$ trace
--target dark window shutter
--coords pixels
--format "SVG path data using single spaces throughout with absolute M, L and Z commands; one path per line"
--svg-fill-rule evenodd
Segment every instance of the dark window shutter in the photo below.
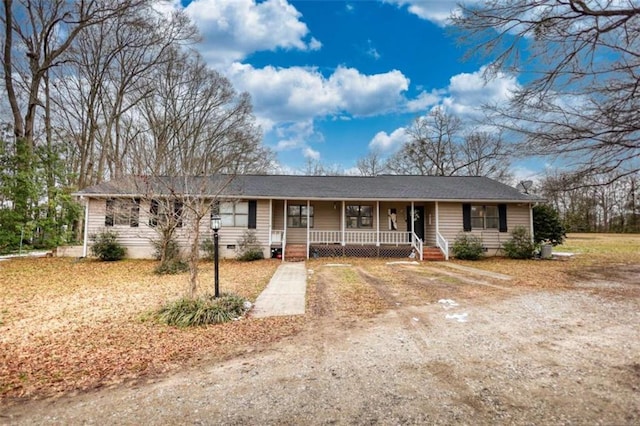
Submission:
M 463 228 L 465 232 L 468 232 L 472 230 L 471 221 L 471 204 L 465 203 L 466 204 L 462 204 L 463 216 Z
M 251 229 L 256 229 L 257 225 L 257 200 L 249 200 L 248 203 L 248 228 Z
M 131 207 L 130 226 L 131 227 L 138 227 L 139 225 L 139 209 L 140 199 L 134 199 Z
M 173 206 L 174 208 L 174 217 L 176 221 L 176 227 L 182 227 L 183 225 L 182 217 L 183 213 L 183 203 L 179 201 L 175 201 Z
M 505 204 L 498 204 L 499 226 L 499 232 L 507 232 L 508 228 L 507 227 L 507 205 Z
M 150 209 L 149 226 L 153 227 L 157 226 L 158 220 L 159 204 L 157 200 L 153 199 L 152 199 L 150 203 Z
M 106 226 L 114 226 L 114 208 L 115 200 L 113 199 L 108 199 L 107 198 L 106 203 L 105 225 Z

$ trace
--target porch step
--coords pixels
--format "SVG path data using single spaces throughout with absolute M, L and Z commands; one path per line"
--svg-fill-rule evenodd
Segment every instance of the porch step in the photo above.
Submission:
M 423 250 L 423 260 L 426 261 L 444 261 L 445 259 L 444 255 L 439 248 L 435 247 L 424 247 Z
M 285 261 L 302 261 L 306 260 L 307 256 L 307 248 L 306 244 L 296 245 L 298 244 L 287 244 L 285 248 Z

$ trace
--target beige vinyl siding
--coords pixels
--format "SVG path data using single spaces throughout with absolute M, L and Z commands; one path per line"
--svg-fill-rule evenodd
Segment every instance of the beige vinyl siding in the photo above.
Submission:
M 89 204 L 89 214 L 88 235 L 96 234 L 106 229 L 118 232 L 118 240 L 127 250 L 127 258 L 152 258 L 154 253 L 152 241 L 159 238 L 157 231 L 149 225 L 149 219 L 150 201 L 141 199 L 140 206 L 139 227 L 132 227 L 121 225 L 105 227 L 106 199 L 90 199 Z M 269 218 L 269 200 L 258 200 L 256 215 L 256 235 L 263 247 L 264 255 L 268 256 Z M 247 227 L 224 227 L 219 232 L 219 244 L 221 258 L 231 258 L 236 256 L 235 250 L 226 246 L 237 245 L 237 241 L 241 238 L 248 229 Z M 189 209 L 184 207 L 183 226 L 176 229 L 176 239 L 185 254 L 188 250 L 193 239 Z M 208 211 L 200 222 L 200 241 L 213 238 L 213 232 L 210 227 L 210 211 Z
M 425 236 L 424 245 L 432 247 L 436 245 L 435 208 L 435 203 L 429 203 L 425 205 Z
M 341 202 L 336 202 L 334 207 L 334 201 L 310 201 L 309 205 L 313 206 L 314 211 L 313 222 L 313 227 L 309 228 L 312 230 L 340 230 L 341 224 L 340 220 L 341 208 Z M 287 227 L 287 243 L 292 244 L 306 244 L 307 240 L 307 227 L 299 228 Z M 278 208 L 274 210 L 274 229 L 284 229 L 284 202 L 279 200 L 274 202 L 278 204 Z M 296 201 L 288 201 L 286 205 L 307 205 L 306 201 L 294 200 Z
M 273 200 L 273 230 L 284 230 L 284 200 Z
M 234 258 L 237 254 L 238 241 L 241 240 L 247 231 L 254 231 L 256 236 L 262 247 L 263 255 L 268 258 L 270 254 L 268 245 L 269 241 L 269 200 L 257 200 L 256 211 L 256 229 L 250 229 L 246 226 L 236 227 L 224 227 L 219 230 L 219 243 L 221 256 L 225 258 Z M 210 216 L 208 213 L 201 223 L 201 231 L 205 238 L 212 238 L 213 233 L 210 229 Z M 244 199 L 238 201 L 249 201 Z
M 153 248 L 151 241 L 157 238 L 157 234 L 155 230 L 148 226 L 150 205 L 148 201 L 141 200 L 139 212 L 139 227 L 132 227 L 124 225 L 105 226 L 106 204 L 106 199 L 89 199 L 89 212 L 87 233 L 89 237 L 107 230 L 118 233 L 118 242 L 127 248 L 127 257 L 134 258 L 149 258 L 153 257 Z M 91 245 L 91 241 L 89 238 L 88 242 L 89 248 Z
M 489 249 L 489 254 L 496 254 L 497 249 L 501 247 L 503 243 L 511 238 L 510 232 L 517 226 L 522 226 L 531 232 L 530 227 L 530 212 L 528 204 L 507 204 L 507 226 L 508 232 L 500 232 L 496 229 L 473 229 L 470 233 L 481 238 L 484 246 Z M 439 226 L 440 232 L 449 243 L 450 247 L 459 234 L 463 232 L 463 224 L 462 203 L 439 203 Z
M 390 209 L 396 209 L 397 232 L 403 232 L 407 231 L 407 226 L 405 208 L 405 203 L 395 202 L 380 202 L 380 231 L 390 231 L 389 223 L 390 221 L 389 217 L 389 213 Z M 373 228 L 375 231 L 375 223 Z
M 310 202 L 314 207 L 314 227 L 311 229 L 318 230 L 341 230 L 341 202 L 315 201 Z

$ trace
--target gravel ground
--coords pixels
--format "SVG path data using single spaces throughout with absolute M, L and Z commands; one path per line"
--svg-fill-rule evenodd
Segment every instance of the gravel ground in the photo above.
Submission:
M 640 424 L 640 266 L 618 269 L 614 277 L 602 270 L 577 278 L 574 288 L 559 290 L 511 287 L 503 281 L 489 282 L 465 275 L 434 275 L 422 266 L 395 266 L 394 274 L 403 277 L 404 287 L 394 287 L 356 265 L 352 270 L 392 308 L 369 319 L 352 319 L 341 314 L 331 307 L 334 270 L 320 267 L 314 274 L 319 309 L 305 331 L 267 348 L 253 350 L 240 357 L 151 382 L 126 385 L 90 393 L 8 407 L 0 416 L 0 423 L 35 424 L 416 424 Z

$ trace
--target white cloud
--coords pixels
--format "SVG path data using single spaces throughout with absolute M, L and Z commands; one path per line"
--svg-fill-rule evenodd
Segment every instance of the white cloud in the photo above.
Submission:
M 260 2 L 253 0 L 194 0 L 185 8 L 185 12 L 193 19 L 203 36 L 203 44 L 198 48 L 210 64 L 225 64 L 245 58 L 249 54 L 259 51 L 281 49 L 314 50 L 321 48 L 321 43 L 313 37 L 307 41 L 309 31 L 305 23 L 300 20 L 301 15 L 295 7 L 282 0 L 267 0 Z
M 366 53 L 369 56 L 378 61 L 381 57 L 381 55 L 378 51 L 373 45 L 372 41 L 370 39 L 367 41 L 368 47 Z
M 459 9 L 457 6 L 460 0 L 441 0 L 435 1 L 413 0 L 383 0 L 387 3 L 393 4 L 399 7 L 407 6 L 408 11 L 422 19 L 430 21 L 439 26 L 445 26 L 449 24 L 449 20 L 452 14 L 459 13 Z M 474 0 L 470 1 L 468 0 L 464 3 L 471 3 L 475 2 Z
M 423 111 L 439 103 L 442 98 L 442 96 L 445 92 L 441 90 L 433 90 L 430 92 L 422 91 L 417 98 L 408 101 L 406 105 L 407 112 Z
M 339 67 L 327 79 L 315 68 L 292 67 L 288 68 L 277 68 L 270 66 L 259 69 L 247 64 L 235 63 L 225 72 L 237 89 L 251 93 L 255 113 L 259 117 L 264 117 L 277 122 L 289 122 L 336 115 L 363 116 L 370 116 L 382 114 L 398 108 L 404 101 L 403 92 L 407 90 L 409 81 L 401 72 L 394 70 L 386 73 L 371 75 L 361 74 L 358 70 L 351 68 Z
M 473 73 L 464 73 L 451 77 L 449 85 L 447 89 L 447 96 L 443 99 L 442 104 L 455 114 L 462 116 L 474 116 L 480 114 L 480 108 L 485 104 L 503 104 L 508 101 L 513 91 L 519 87 L 515 76 L 504 73 L 500 73 L 492 79 L 486 82 L 483 76 L 485 69 L 483 66 L 481 69 Z
M 353 115 L 360 116 L 370 116 L 388 112 L 394 109 L 404 100 L 402 93 L 408 89 L 409 81 L 400 71 L 394 70 L 382 74 L 368 75 L 361 74 L 358 70 L 351 68 L 338 67 L 328 81 L 328 87 L 340 93 L 341 109 Z
M 320 152 L 309 147 L 305 147 L 303 150 L 303 156 L 308 159 L 317 160 L 321 159 L 320 158 Z
M 280 123 L 274 127 L 273 132 L 276 139 L 277 140 L 275 148 L 278 151 L 297 149 L 306 147 L 310 141 L 322 140 L 322 136 L 316 133 L 312 120 L 305 120 L 292 123 Z
M 400 127 L 389 134 L 383 131 L 378 132 L 369 143 L 369 149 L 378 149 L 383 152 L 391 151 L 395 151 L 407 141 L 407 137 L 406 132 L 404 127 Z
M 485 104 L 505 104 L 509 99 L 513 90 L 518 89 L 517 77 L 500 72 L 495 78 L 488 81 L 484 81 L 483 74 L 486 68 L 482 67 L 478 71 L 471 73 L 461 73 L 450 78 L 449 84 L 446 88 L 435 89 L 430 92 L 423 91 L 415 98 L 406 102 L 405 108 L 406 112 L 415 112 L 426 115 L 433 107 L 442 106 L 450 113 L 462 118 L 464 122 L 470 123 L 473 121 L 464 119 L 479 117 L 482 112 L 481 107 Z M 383 131 L 377 133 L 369 144 L 369 148 L 389 152 L 395 151 L 408 140 L 403 126 L 388 134 Z

